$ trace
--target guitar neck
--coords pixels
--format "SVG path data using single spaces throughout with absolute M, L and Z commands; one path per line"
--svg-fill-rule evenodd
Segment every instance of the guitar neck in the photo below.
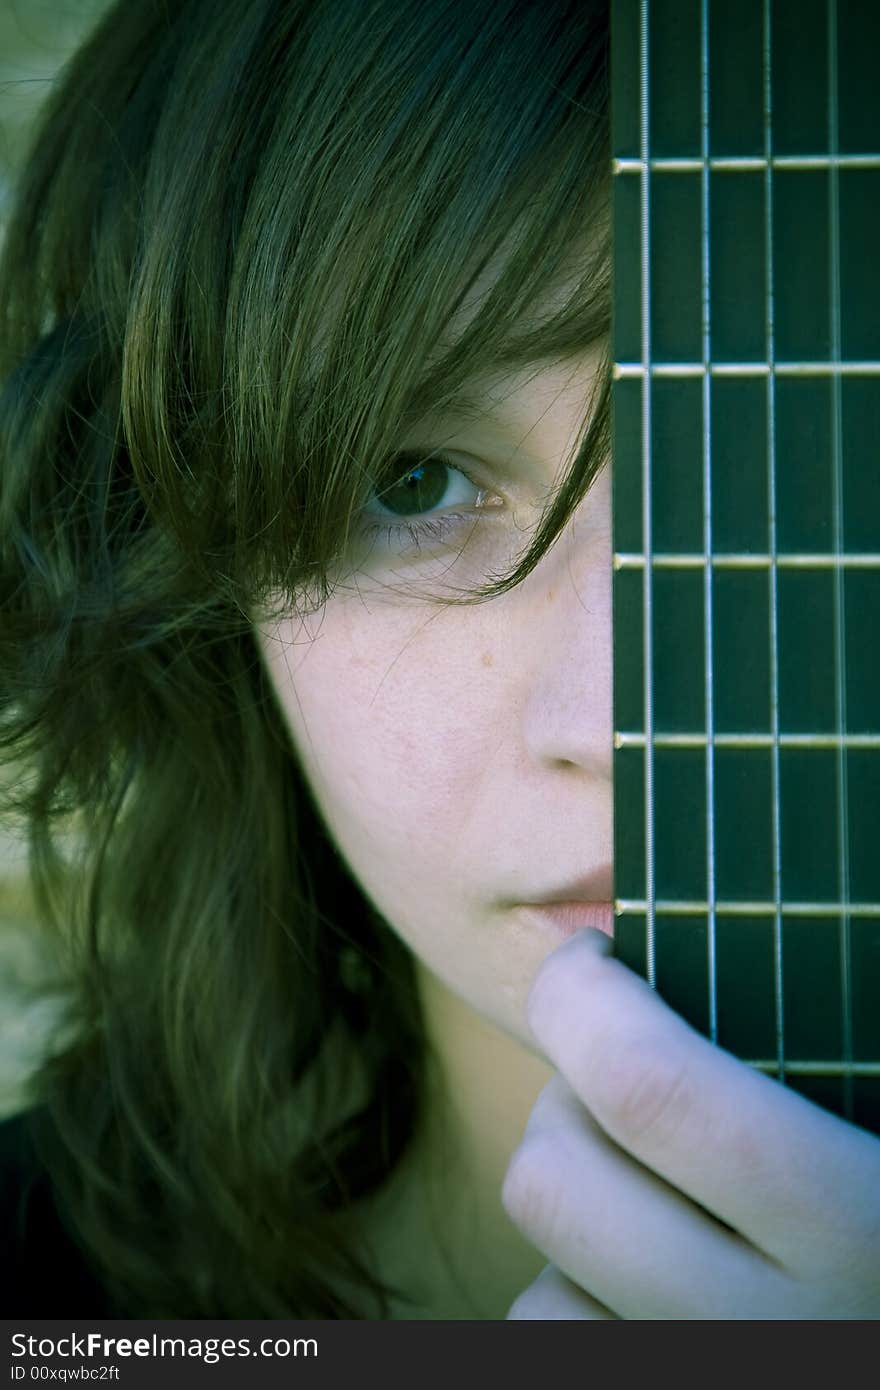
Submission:
M 616 950 L 702 1032 L 827 1108 L 880 1133 L 880 402 L 880 88 L 874 66 L 880 47 L 880 7 L 847 0 L 613 0 L 612 13 L 614 204 L 614 526 Z

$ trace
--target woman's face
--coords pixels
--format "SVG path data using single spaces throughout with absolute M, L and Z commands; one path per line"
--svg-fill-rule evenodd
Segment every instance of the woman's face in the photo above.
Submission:
M 480 1014 L 526 1044 L 530 1038 L 523 1012 L 527 990 L 540 962 L 561 941 L 563 929 L 517 905 L 550 896 L 610 899 L 612 843 L 611 550 L 609 473 L 605 467 L 553 548 L 524 582 L 503 596 L 469 607 L 436 607 L 424 601 L 427 594 L 484 583 L 525 550 L 547 495 L 579 434 L 599 363 L 598 352 L 568 364 L 496 379 L 484 389 L 485 414 L 433 416 L 400 443 L 404 449 L 442 449 L 449 465 L 431 464 L 432 502 L 408 513 L 412 525 L 466 508 L 469 522 L 452 543 L 425 537 L 416 555 L 408 534 L 366 542 L 355 566 L 318 614 L 257 628 L 257 638 L 301 764 L 326 823 L 364 893 L 420 960 L 446 987 Z M 398 484 L 392 516 L 377 496 L 364 523 L 399 521 L 404 512 Z M 580 895 L 564 890 L 585 877 L 592 881 Z

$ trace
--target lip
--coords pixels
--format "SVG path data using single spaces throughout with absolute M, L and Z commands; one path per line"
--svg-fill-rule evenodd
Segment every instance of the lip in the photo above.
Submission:
M 611 864 L 601 866 L 585 877 L 570 882 L 544 894 L 529 898 L 529 906 L 584 904 L 593 904 L 600 903 L 606 905 L 613 899 L 613 869 Z
M 614 938 L 614 905 L 612 901 L 580 901 L 556 902 L 541 904 L 533 903 L 521 905 L 520 910 L 531 922 L 564 937 L 571 936 L 580 929 L 587 927 L 595 928 Z

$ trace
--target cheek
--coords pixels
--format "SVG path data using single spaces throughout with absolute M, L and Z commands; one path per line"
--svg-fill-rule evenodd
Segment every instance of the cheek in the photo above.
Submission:
M 365 616 L 363 606 L 349 618 L 345 606 L 330 600 L 313 641 L 288 625 L 262 645 L 266 666 L 290 730 L 298 760 L 329 832 L 365 895 L 426 968 L 455 995 L 527 1047 L 533 1046 L 523 1012 L 529 983 L 553 942 L 529 932 L 497 910 L 497 891 L 511 867 L 510 820 L 524 822 L 514 797 L 511 739 L 526 693 L 515 627 L 482 610 L 448 610 L 426 622 L 423 612 L 406 624 L 401 613 Z M 529 855 L 531 830 L 526 824 L 522 853 Z
M 338 612 L 329 604 L 317 639 L 310 647 L 291 631 L 279 633 L 288 655 L 280 655 L 277 643 L 268 645 L 270 669 L 304 771 L 333 836 L 368 889 L 378 881 L 385 888 L 419 882 L 423 890 L 448 877 L 461 851 L 461 836 L 491 757 L 490 731 L 500 726 L 493 712 L 498 695 L 478 655 L 473 665 L 463 658 L 470 645 L 459 632 L 454 651 L 448 651 L 442 619 L 407 630 L 400 620 L 364 624 L 362 608 L 356 630 L 341 604 Z

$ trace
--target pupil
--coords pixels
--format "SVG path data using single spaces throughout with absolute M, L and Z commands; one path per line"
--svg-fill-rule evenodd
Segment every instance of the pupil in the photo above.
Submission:
M 402 514 L 412 514 L 420 509 L 429 510 L 438 505 L 446 489 L 446 465 L 439 460 L 428 460 L 409 467 L 394 484 L 381 492 L 380 499 L 383 505 L 392 511 L 399 508 Z

